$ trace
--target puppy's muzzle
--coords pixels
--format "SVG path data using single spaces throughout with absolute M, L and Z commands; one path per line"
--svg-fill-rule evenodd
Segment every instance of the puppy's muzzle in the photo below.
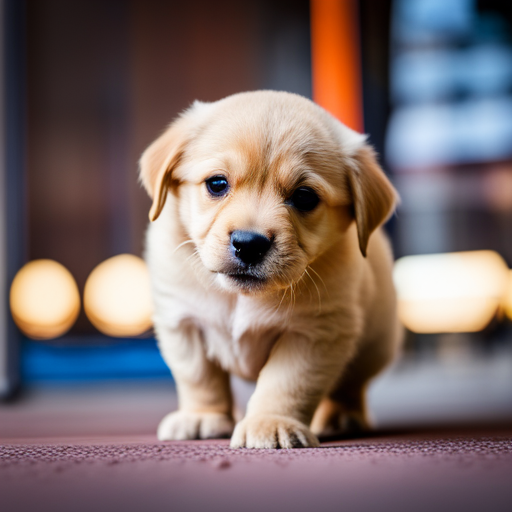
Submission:
M 262 261 L 272 245 L 272 240 L 256 232 L 236 230 L 231 235 L 231 250 L 235 257 L 243 264 L 247 266 L 259 264 Z

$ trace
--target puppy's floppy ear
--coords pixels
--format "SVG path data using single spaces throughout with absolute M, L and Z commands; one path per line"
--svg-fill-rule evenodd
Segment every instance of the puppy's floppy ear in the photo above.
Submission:
M 151 221 L 156 220 L 164 207 L 172 176 L 172 171 L 178 164 L 188 143 L 190 142 L 199 123 L 201 114 L 208 110 L 211 104 L 196 101 L 190 109 L 186 111 L 168 127 L 168 129 L 145 150 L 139 161 L 139 178 L 148 193 L 153 200 L 149 215 Z
M 372 232 L 385 221 L 392 213 L 399 199 L 398 194 L 378 164 L 374 150 L 369 145 L 364 145 L 353 155 L 347 173 L 349 190 L 352 196 L 354 213 L 357 228 L 360 250 L 365 258 L 369 238 Z

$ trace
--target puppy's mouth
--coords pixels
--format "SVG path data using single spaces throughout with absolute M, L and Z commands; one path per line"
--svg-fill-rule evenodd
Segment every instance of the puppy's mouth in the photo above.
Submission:
M 249 270 L 229 270 L 231 271 L 218 272 L 218 274 L 221 279 L 229 288 L 233 287 L 243 292 L 253 292 L 261 289 L 268 283 L 268 278 L 260 274 L 259 275 L 253 271 Z
M 262 277 L 256 276 L 248 273 L 242 272 L 235 273 L 224 273 L 227 277 L 236 283 L 242 285 L 260 285 L 265 283 L 266 279 Z

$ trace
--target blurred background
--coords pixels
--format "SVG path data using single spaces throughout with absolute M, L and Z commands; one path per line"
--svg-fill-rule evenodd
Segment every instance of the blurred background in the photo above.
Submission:
M 387 226 L 396 257 L 395 280 L 399 294 L 401 318 L 407 329 L 403 356 L 372 386 L 370 404 L 380 427 L 512 421 L 512 31 L 512 3 L 506 0 L 231 0 L 1 0 L 0 5 L 0 209 L 0 397 L 16 399 L 0 406 L 0 436 L 17 437 L 25 432 L 18 418 L 35 421 L 50 434 L 105 432 L 137 433 L 155 428 L 161 416 L 176 406 L 172 380 L 152 337 L 146 269 L 141 259 L 150 201 L 137 181 L 137 160 L 144 149 L 177 114 L 196 100 L 213 101 L 237 92 L 260 89 L 288 90 L 311 98 L 354 129 L 366 133 L 379 154 L 381 164 L 401 195 L 402 204 Z M 240 402 L 251 392 L 246 383 L 236 382 Z

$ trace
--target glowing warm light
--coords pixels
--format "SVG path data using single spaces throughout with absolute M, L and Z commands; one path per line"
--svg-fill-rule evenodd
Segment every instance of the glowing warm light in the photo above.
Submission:
M 77 285 L 71 273 L 62 265 L 52 260 L 42 259 L 29 262 L 18 271 L 12 283 L 10 293 L 10 305 L 13 318 L 18 327 L 28 336 L 35 339 L 48 339 L 62 335 L 70 329 L 76 320 L 80 310 L 80 298 Z
M 84 307 L 86 314 L 95 327 L 105 334 L 112 336 L 137 336 L 151 327 L 152 305 L 150 293 L 149 275 L 144 261 L 133 255 L 123 254 L 111 258 L 98 265 L 91 273 L 87 280 L 84 291 Z
M 403 257 L 396 262 L 394 272 L 394 279 L 398 294 L 398 308 L 400 319 L 411 331 L 420 333 L 463 332 L 475 332 L 484 329 L 492 319 L 503 302 L 509 271 L 503 259 L 493 251 L 466 252 Z
M 504 310 L 509 319 L 512 320 L 512 270 L 509 270 L 509 274 L 508 278 L 507 289 L 505 295 L 503 304 L 504 306 Z

